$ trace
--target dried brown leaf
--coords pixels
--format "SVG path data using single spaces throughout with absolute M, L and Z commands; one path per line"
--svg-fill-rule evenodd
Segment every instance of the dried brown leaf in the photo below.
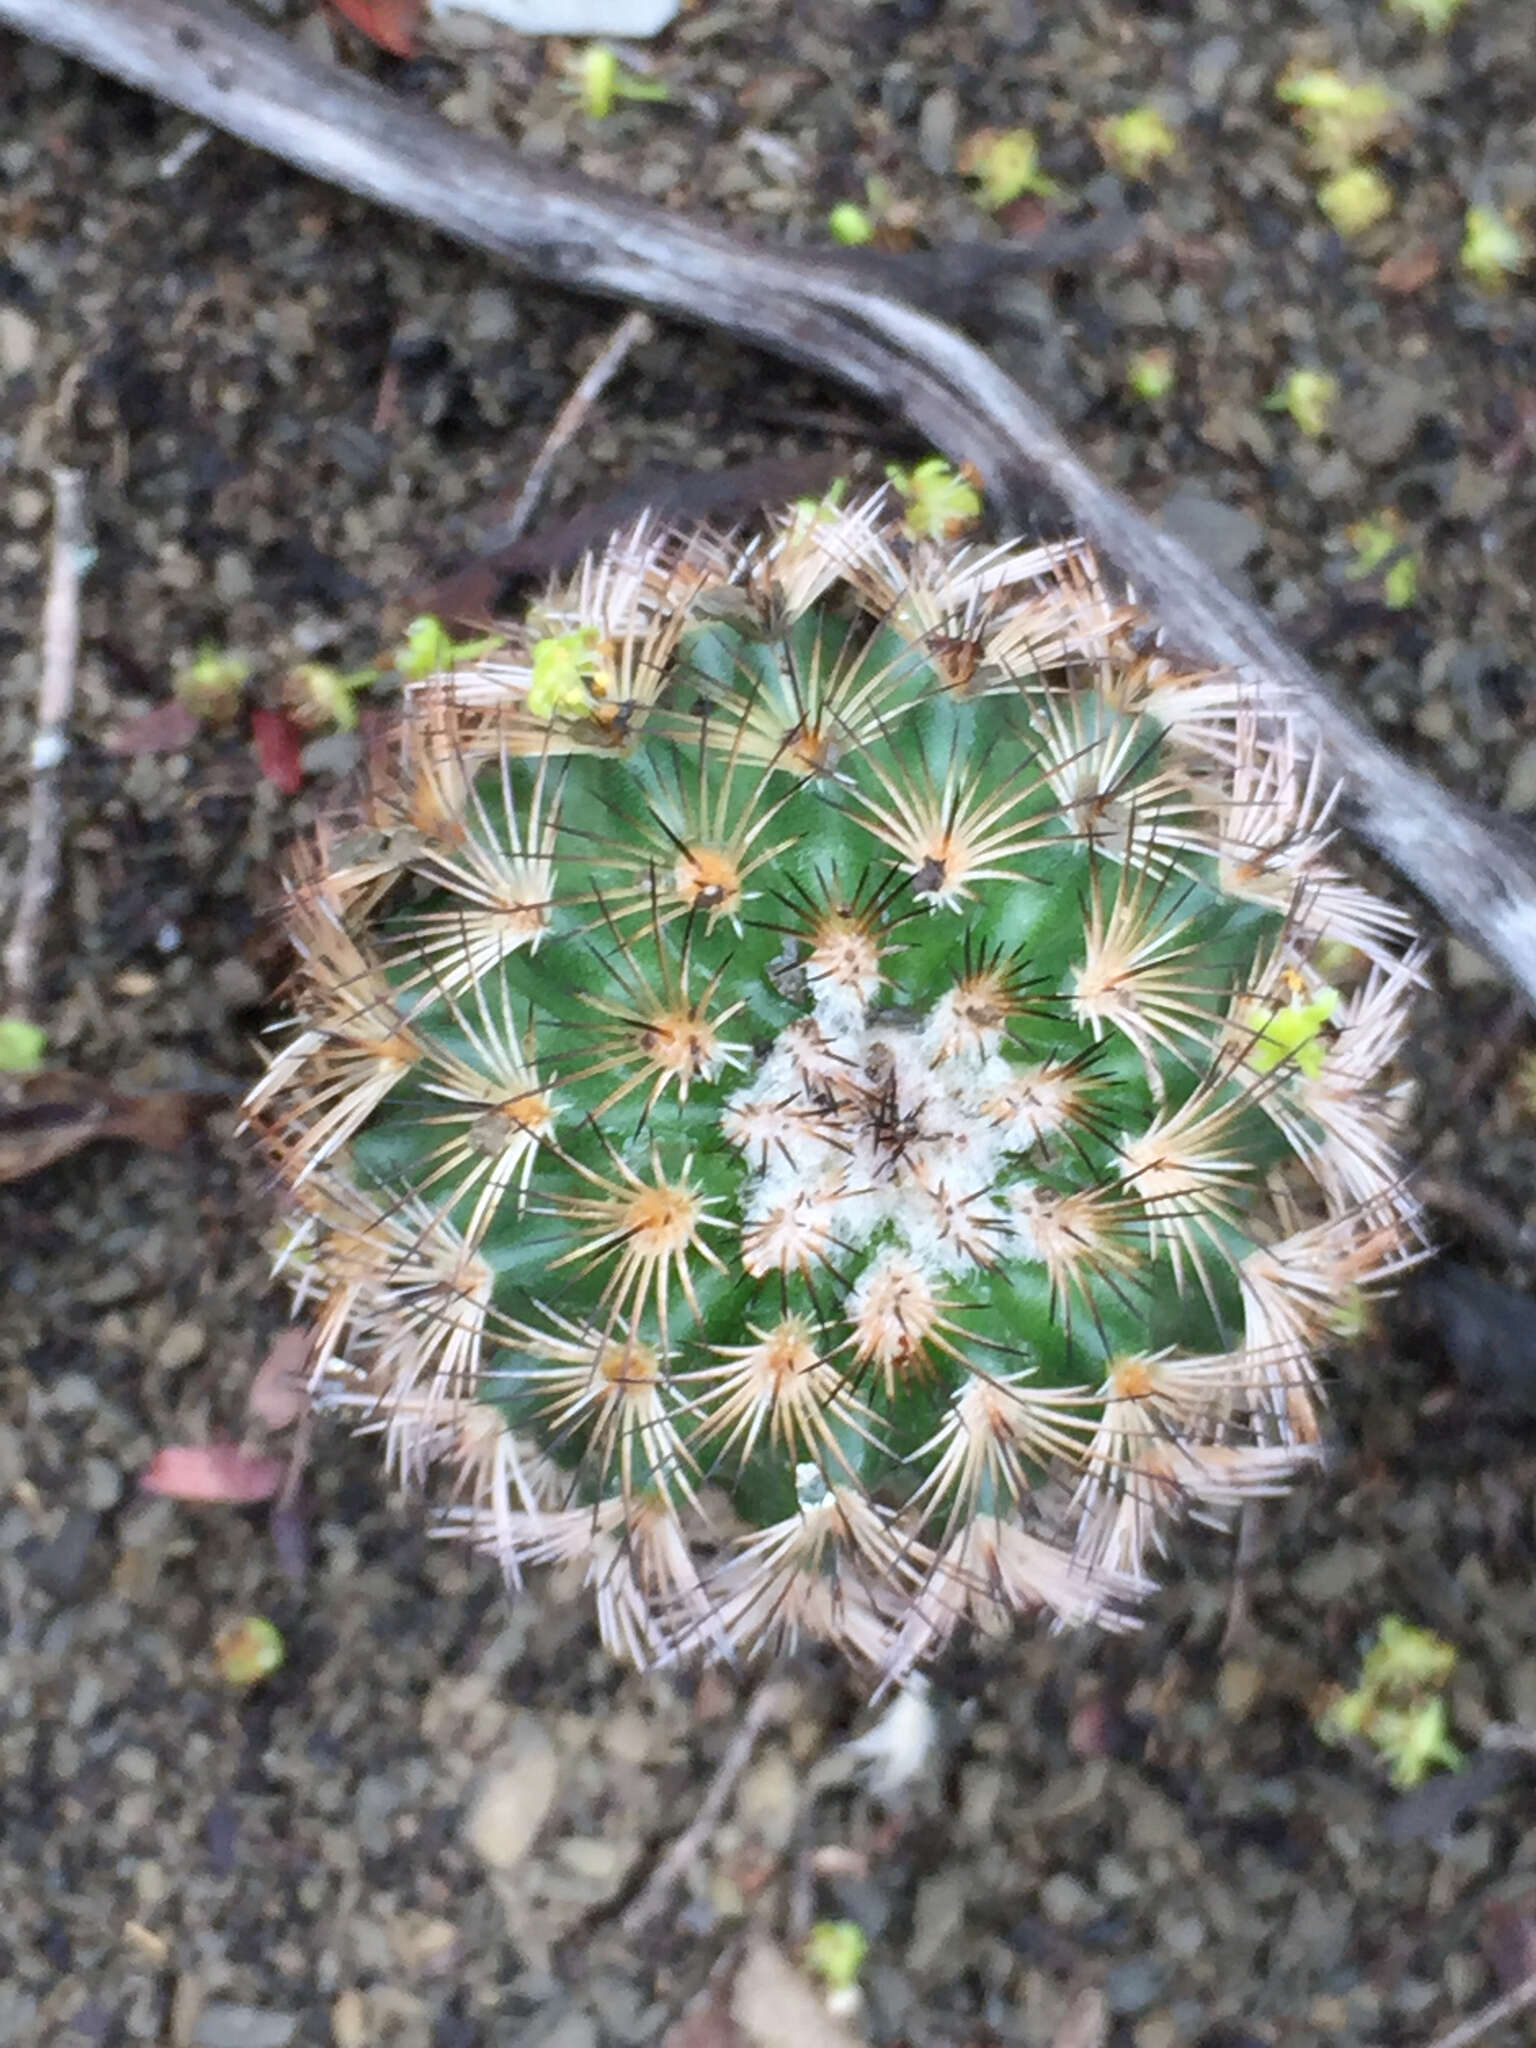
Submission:
M 171 1091 L 139 1095 L 122 1093 L 106 1082 L 60 1069 L 0 1078 L 0 1183 L 19 1179 L 98 1139 L 120 1138 L 168 1151 L 179 1145 L 218 1099 L 205 1094 Z

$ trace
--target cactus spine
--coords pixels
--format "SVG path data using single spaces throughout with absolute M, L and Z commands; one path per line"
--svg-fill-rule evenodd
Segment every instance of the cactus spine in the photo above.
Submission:
M 888 1675 L 906 1670 L 964 1622 L 1125 1620 L 1171 1519 L 1278 1489 L 1319 1453 L 1316 1351 L 1348 1304 L 1414 1254 L 1416 1218 L 1393 1151 L 1402 1089 L 1390 1079 L 1420 961 L 1407 922 L 1330 863 L 1329 792 L 1235 678 L 1172 665 L 1134 605 L 1114 602 L 1081 543 L 980 548 L 934 533 L 918 471 L 906 496 L 796 505 L 745 546 L 644 521 L 548 594 L 501 646 L 413 685 L 357 813 L 324 826 L 289 890 L 295 1022 L 247 1107 L 291 1200 L 284 1263 L 314 1318 L 317 1390 L 383 1439 L 394 1477 L 437 1490 L 441 1525 L 493 1551 L 512 1580 L 537 1563 L 581 1562 L 611 1646 L 640 1665 L 830 1637 Z

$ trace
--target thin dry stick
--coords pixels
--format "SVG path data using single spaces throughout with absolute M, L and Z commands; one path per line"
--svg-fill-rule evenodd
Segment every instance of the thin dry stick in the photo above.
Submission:
M 1536 1972 L 1532 1972 L 1501 1997 L 1439 2037 L 1431 2044 L 1431 2048 L 1467 2048 L 1497 2026 L 1536 2005 Z
M 531 467 L 506 521 L 498 524 L 494 538 L 497 547 L 510 546 L 524 534 L 540 499 L 558 455 L 578 433 L 593 405 L 621 366 L 631 349 L 649 339 L 654 331 L 652 320 L 643 312 L 631 311 L 623 317 L 598 355 L 560 409 Z
M 780 1679 L 764 1682 L 750 1701 L 692 1821 L 664 1855 L 642 1889 L 623 1914 L 619 1927 L 627 1939 L 640 1935 L 666 1911 L 674 1891 L 723 1816 L 731 1794 L 751 1758 L 759 1737 L 769 1724 L 783 1718 L 791 1697 L 790 1687 Z
M 13 925 L 4 952 L 8 1007 L 12 1014 L 28 1019 L 34 1010 L 38 959 L 44 921 L 57 884 L 62 826 L 59 772 L 69 750 L 68 727 L 73 707 L 79 639 L 79 586 L 86 544 L 83 473 L 59 466 L 52 473 L 55 509 L 50 576 L 43 618 L 42 667 L 37 723 L 30 756 L 31 779 L 27 836 Z
M 1440 788 L 1360 724 L 1318 674 L 1217 574 L 1090 471 L 1039 405 L 956 329 L 821 259 L 748 245 L 712 223 L 692 220 L 593 181 L 524 163 L 501 146 L 464 133 L 378 85 L 319 62 L 215 0 L 0 0 L 0 19 L 305 169 L 557 284 L 631 302 L 721 330 L 834 377 L 900 416 L 953 459 L 975 462 L 1003 519 L 1030 525 L 1056 500 L 1159 620 L 1178 655 L 1237 672 L 1266 709 L 1294 713 L 1304 742 L 1343 785 L 1347 821 L 1536 1002 L 1536 835 Z

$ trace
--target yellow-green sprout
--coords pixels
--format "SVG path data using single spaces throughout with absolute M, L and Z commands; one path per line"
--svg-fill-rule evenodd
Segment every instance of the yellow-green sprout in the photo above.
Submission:
M 1458 1657 L 1454 1646 L 1442 1638 L 1395 1615 L 1383 1616 L 1376 1638 L 1362 1662 L 1362 1685 L 1377 1692 L 1400 1692 L 1445 1686 L 1452 1674 Z
M 1179 139 L 1162 114 L 1150 106 L 1139 106 L 1101 122 L 1095 132 L 1104 155 L 1114 168 L 1134 178 L 1143 179 L 1153 167 L 1176 156 Z
M 1325 986 L 1310 1001 L 1297 997 L 1283 1007 L 1256 1006 L 1249 1022 L 1255 1037 L 1245 1053 L 1248 1064 L 1260 1073 L 1269 1073 L 1288 1061 L 1303 1078 L 1316 1081 L 1322 1071 L 1328 1043 L 1323 1030 L 1340 1004 L 1340 990 Z
M 1127 365 L 1126 384 L 1134 396 L 1151 405 L 1158 405 L 1170 395 L 1176 382 L 1173 352 L 1167 347 L 1157 346 L 1135 353 Z
M 1291 371 L 1264 401 L 1266 409 L 1287 412 L 1301 432 L 1311 438 L 1319 438 L 1326 432 L 1331 412 L 1339 394 L 1338 379 L 1323 371 L 1298 368 Z
M 1025 194 L 1052 197 L 1059 188 L 1040 168 L 1038 138 L 1027 127 L 1008 130 L 982 129 L 971 136 L 959 154 L 960 169 L 980 186 L 979 199 L 990 210 L 1000 210 Z
M 1361 1683 L 1354 1691 L 1340 1695 L 1327 1706 L 1316 1725 L 1326 1740 L 1360 1738 L 1369 1743 L 1389 1766 L 1393 1784 L 1404 1790 L 1421 1783 L 1435 1768 L 1457 1769 L 1463 1757 L 1450 1738 L 1447 1708 L 1442 1693 L 1453 1672 L 1458 1653 L 1447 1641 L 1396 1616 L 1385 1616 L 1362 1663 Z
M 665 82 L 645 79 L 627 70 L 608 46 L 592 42 L 574 56 L 569 67 L 569 86 L 580 98 L 583 111 L 590 119 L 601 120 L 612 114 L 619 102 L 663 102 L 670 97 Z
M 394 656 L 394 668 L 407 681 L 416 681 L 480 659 L 505 644 L 501 635 L 489 635 L 462 641 L 454 641 L 442 621 L 431 615 L 422 615 L 409 622 L 403 641 Z
M 527 711 L 536 719 L 552 720 L 557 717 L 583 717 L 591 712 L 595 696 L 591 686 L 598 676 L 598 632 L 586 626 L 568 634 L 543 637 L 534 642 L 531 652 L 531 677 L 526 700 Z
M 957 471 L 940 456 L 925 459 L 909 469 L 895 464 L 887 466 L 886 476 L 906 504 L 904 523 L 907 533 L 915 539 L 953 539 L 980 518 L 983 502 L 972 476 L 964 469 Z
M 868 1951 L 868 1938 L 858 1923 L 847 1919 L 819 1921 L 810 1929 L 802 1953 L 803 1966 L 824 1988 L 830 2008 L 838 2012 L 849 2012 L 859 2002 L 859 1979 Z
M 1414 603 L 1418 589 L 1418 560 L 1404 539 L 1401 523 L 1393 513 L 1381 512 L 1356 521 L 1346 529 L 1346 538 L 1355 553 L 1345 572 L 1351 581 L 1360 581 L 1381 572 L 1383 599 L 1389 610 L 1404 610 Z
M 214 723 L 223 723 L 234 716 L 242 692 L 251 672 L 250 660 L 243 655 L 205 642 L 194 660 L 176 673 L 173 683 L 174 695 L 199 718 Z
M 355 697 L 378 679 L 378 671 L 372 666 L 344 674 L 326 663 L 300 663 L 289 670 L 284 681 L 284 693 L 300 723 L 309 726 L 331 725 L 342 732 L 356 729 L 359 715 Z
M 1369 1298 L 1357 1287 L 1345 1291 L 1329 1313 L 1326 1325 L 1330 1333 L 1342 1341 L 1354 1342 L 1366 1335 L 1374 1324 L 1374 1310 Z
M 1360 164 L 1340 171 L 1326 179 L 1318 189 L 1318 204 L 1337 232 L 1347 238 L 1366 232 L 1390 214 L 1394 203 L 1392 189 L 1383 174 L 1371 166 Z
M 1466 0 L 1387 0 L 1392 13 L 1412 20 L 1432 34 L 1442 34 L 1450 27 Z
M 19 1016 L 0 1016 L 0 1073 L 18 1074 L 36 1071 L 41 1065 L 46 1043 L 46 1034 L 43 1028 Z
M 263 1616 L 247 1616 L 222 1629 L 214 1642 L 214 1661 L 225 1683 L 244 1688 L 254 1685 L 280 1669 L 287 1655 L 283 1637 L 275 1625 Z
M 874 239 L 875 225 L 867 210 L 853 201 L 844 201 L 833 207 L 827 217 L 828 228 L 835 241 L 846 246 L 860 246 L 868 244 Z
M 1328 169 L 1346 168 L 1383 141 L 1400 122 L 1401 102 L 1381 80 L 1367 79 L 1352 83 L 1334 70 L 1319 69 L 1287 74 L 1276 87 L 1276 97 L 1292 108 L 1315 162 Z
M 1467 210 L 1460 253 L 1460 265 L 1484 290 L 1497 291 L 1505 289 L 1511 275 L 1524 269 L 1531 254 L 1529 241 L 1516 222 L 1509 214 L 1481 206 L 1472 206 Z

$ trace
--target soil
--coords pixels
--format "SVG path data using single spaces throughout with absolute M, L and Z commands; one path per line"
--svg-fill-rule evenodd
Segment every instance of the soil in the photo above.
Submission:
M 322 1429 L 305 1483 L 306 1528 L 147 1498 L 137 1478 L 158 1446 L 241 1434 L 251 1376 L 287 1313 L 267 1278 L 268 1194 L 233 1128 L 276 972 L 265 920 L 282 849 L 352 762 L 352 738 L 322 734 L 292 799 L 262 775 L 245 725 L 203 725 L 177 753 L 113 750 L 205 641 L 250 654 L 257 703 L 300 656 L 361 664 L 393 635 L 433 570 L 472 551 L 617 316 L 496 269 L 0 33 L 0 759 L 6 860 L 19 850 L 54 463 L 86 470 L 93 532 L 62 880 L 42 969 L 50 1058 L 123 1087 L 206 1090 L 224 1105 L 174 1153 L 100 1144 L 0 1191 L 9 1270 L 0 1304 L 0 2043 L 606 2048 L 658 2039 L 751 1934 L 792 1941 L 807 1916 L 857 1920 L 870 1941 L 855 2029 L 874 2043 L 1240 2048 L 1246 2043 L 1425 2043 L 1527 1972 L 1536 1956 L 1536 1789 L 1522 1767 L 1473 1761 L 1406 1806 L 1370 1754 L 1325 1744 L 1314 1712 L 1386 1613 L 1438 1630 L 1457 1648 L 1451 1722 L 1469 1754 L 1487 1722 L 1536 1724 L 1536 1307 L 1536 1134 L 1530 1022 L 1474 954 L 1449 947 L 1412 1053 L 1442 1256 L 1339 1361 L 1331 1468 L 1250 1526 L 1235 1630 L 1231 1542 L 1184 1536 L 1141 1631 L 1123 1639 L 1029 1637 L 955 1653 L 934 1677 L 938 1741 L 915 1783 L 886 1803 L 824 1761 L 870 1720 L 863 1692 L 832 1664 L 807 1663 L 664 1918 L 632 1939 L 617 1916 L 696 1808 L 758 1678 L 639 1678 L 614 1669 L 569 1588 L 506 1595 L 491 1566 L 427 1541 L 409 1507 L 387 1499 L 370 1446 Z M 1120 254 L 1000 287 L 982 327 L 1000 362 L 1047 399 L 1094 461 L 1241 580 L 1402 751 L 1484 802 L 1536 812 L 1536 307 L 1529 284 L 1485 294 L 1457 265 L 1465 207 L 1536 202 L 1536 52 L 1526 0 L 1473 0 L 1443 38 L 1380 5 L 1272 0 L 901 0 L 699 5 L 634 53 L 673 93 L 589 122 L 561 86 L 560 50 L 449 15 L 403 67 L 303 5 L 262 0 L 262 13 L 474 128 L 770 238 L 822 243 L 829 207 L 851 198 L 918 247 L 1038 228 L 1040 201 L 989 217 L 958 162 L 976 128 L 1032 126 L 1067 217 L 1131 206 L 1140 232 Z M 634 353 L 555 474 L 554 511 L 647 467 L 904 447 L 898 432 L 839 393 L 708 336 L 665 327 Z M 1349 242 L 1330 229 L 1275 81 L 1295 63 L 1353 65 L 1386 78 L 1408 110 L 1380 152 L 1396 211 Z M 1350 579 L 1349 525 L 1392 512 L 1419 565 L 1414 602 L 1390 610 L 1379 579 Z M 1148 101 L 1176 128 L 1180 154 L 1136 182 L 1107 167 L 1095 125 Z M 212 1645 L 229 1621 L 254 1613 L 282 1630 L 283 1668 L 246 1692 L 220 1678 Z M 1319 440 L 1264 402 L 1292 368 L 1326 369 L 1342 391 Z M 1167 347 L 1175 385 L 1160 407 L 1129 394 L 1131 357 Z

